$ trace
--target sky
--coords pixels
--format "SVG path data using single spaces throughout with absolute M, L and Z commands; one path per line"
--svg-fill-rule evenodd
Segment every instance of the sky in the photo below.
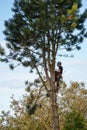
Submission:
M 21 67 L 18 67 L 12 71 L 11 69 L 10 71 L 8 64 L 2 63 L 0 63 L 0 113 L 3 110 L 7 111 L 9 108 L 12 94 L 16 99 L 20 99 L 25 92 L 25 83 L 23 83 L 27 80 L 32 81 L 34 77 L 34 75 L 33 74 L 29 74 L 29 70 L 20 66 Z M 84 39 L 84 41 L 81 46 L 81 50 L 79 51 L 74 51 L 70 53 L 75 55 L 74 56 L 73 58 L 69 58 L 59 57 L 59 61 L 61 61 L 64 69 L 63 76 L 64 82 L 65 80 L 67 84 L 68 83 L 72 81 L 84 82 L 87 88 L 87 39 Z M 5 36 L 3 35 L 4 25 L 4 20 L 7 20 L 12 17 L 12 13 L 11 9 L 13 5 L 14 0 L 2 0 L 0 3 L 0 43 L 4 45 L 5 43 Z M 83 0 L 83 9 L 86 8 L 87 4 L 87 1 L 85 0 Z

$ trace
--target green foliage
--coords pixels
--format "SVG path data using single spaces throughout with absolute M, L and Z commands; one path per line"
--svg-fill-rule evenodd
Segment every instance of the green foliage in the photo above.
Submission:
M 46 91 L 44 87 L 42 87 L 42 88 L 38 86 L 40 88 L 33 88 L 35 89 L 29 91 L 23 96 L 22 100 L 16 100 L 12 95 L 11 100 L 12 100 L 10 105 L 11 111 L 13 113 L 2 111 L 2 112 L 0 116 L 0 129 L 3 130 L 25 130 L 52 130 L 52 117 L 51 102 L 50 98 L 46 97 L 45 95 Z M 61 85 L 60 94 L 62 96 L 58 96 L 59 108 L 60 130 L 87 130 L 87 90 L 84 86 L 84 83 L 72 82 L 69 87 L 64 83 Z M 33 108 L 36 107 L 35 109 Z M 33 111 L 34 110 L 36 111 Z M 31 112 L 33 113 L 30 113 Z
M 3 48 L 2 48 L 0 44 L 0 55 L 4 55 L 4 53 L 5 53 Z
M 35 64 L 39 61 L 40 65 L 42 65 L 43 55 L 43 51 L 45 51 L 46 59 L 44 60 L 48 60 L 49 58 L 47 58 L 48 54 L 48 47 L 50 51 L 50 63 L 54 59 L 55 59 L 57 53 L 57 49 L 64 48 L 68 51 L 70 51 L 74 48 L 78 49 L 79 45 L 83 40 L 84 36 L 86 37 L 87 33 L 85 28 L 84 23 L 87 17 L 87 13 L 86 9 L 81 15 L 79 11 L 82 5 L 81 4 L 81 0 L 76 0 L 66 1 L 64 0 L 56 1 L 28 0 L 15 0 L 14 3 L 12 10 L 14 14 L 12 18 L 7 21 L 5 21 L 5 29 L 4 33 L 8 42 L 7 45 L 8 50 L 9 48 L 9 54 L 6 58 L 10 60 L 11 59 L 15 60 L 20 63 L 25 67 L 31 66 L 32 70 L 33 69 L 35 68 Z M 55 57 L 52 56 L 54 55 Z
M 30 115 L 34 114 L 37 107 L 37 104 L 34 104 L 30 109 L 30 105 L 28 105 L 30 104 L 26 105 L 26 109 L 29 115 Z
M 77 122 L 77 123 L 81 121 L 82 124 L 84 124 L 84 127 L 83 128 L 86 129 L 87 127 L 87 116 L 86 118 L 87 112 L 87 100 L 86 102 L 87 98 L 87 90 L 83 82 L 80 83 L 76 82 L 71 82 L 69 86 L 65 85 L 67 84 L 61 86 L 60 92 L 61 96 L 59 97 L 60 107 L 60 113 L 63 113 L 60 116 L 60 122 L 61 130 L 62 130 L 66 127 L 64 126 L 69 127 L 70 130 L 73 129 L 71 130 L 75 130 L 73 128 L 74 127 L 76 127 L 75 120 L 76 119 L 77 119 L 79 120 Z M 70 129 L 70 124 L 72 126 L 73 124 L 73 127 L 71 128 Z M 78 127 L 79 127 L 78 125 L 77 130 L 79 130 Z M 81 118 L 81 120 L 80 120 L 78 118 Z M 66 129 L 68 130 L 68 128 L 64 129 L 66 130 Z M 80 129 L 82 130 L 84 129 Z
M 68 112 L 67 111 L 66 116 L 64 126 L 64 130 L 87 130 L 87 128 L 85 124 L 86 124 L 86 121 L 82 114 L 73 110 L 74 111 Z

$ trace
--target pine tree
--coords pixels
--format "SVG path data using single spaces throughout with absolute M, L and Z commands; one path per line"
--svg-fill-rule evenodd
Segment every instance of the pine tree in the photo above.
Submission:
M 68 51 L 72 51 L 74 49 L 80 50 L 80 44 L 87 35 L 86 29 L 84 25 L 84 23 L 87 17 L 87 10 L 85 10 L 81 15 L 80 10 L 80 9 L 82 5 L 80 0 L 50 0 L 15 0 L 14 3 L 12 10 L 14 14 L 12 18 L 7 21 L 5 21 L 5 29 L 4 33 L 6 37 L 7 44 L 6 45 L 8 49 L 8 54 L 6 55 L 4 51 L 1 47 L 0 51 L 2 55 L 1 61 L 9 62 L 13 60 L 18 62 L 18 65 L 22 64 L 25 67 L 30 67 L 32 71 L 36 70 L 40 79 L 47 90 L 48 92 L 48 88 L 46 88 L 46 83 L 44 79 L 44 75 L 45 76 L 47 81 L 48 81 L 50 88 L 50 96 L 52 104 L 51 107 L 52 107 L 53 115 L 53 124 L 54 130 L 59 130 L 59 122 L 58 107 L 55 90 L 55 68 L 56 60 L 59 48 L 60 49 L 64 49 Z M 12 69 L 14 68 L 13 64 L 9 65 Z

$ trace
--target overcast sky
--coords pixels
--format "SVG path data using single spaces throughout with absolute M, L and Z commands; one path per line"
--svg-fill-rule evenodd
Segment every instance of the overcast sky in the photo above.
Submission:
M 20 99 L 21 97 L 25 92 L 25 86 L 24 81 L 28 79 L 28 80 L 32 81 L 32 80 L 34 77 L 34 75 L 30 75 L 28 69 L 22 68 L 24 67 L 19 67 L 14 70 L 15 71 L 10 70 L 7 64 L 1 63 L 0 64 L 0 111 L 3 110 L 8 110 L 9 106 L 10 98 L 12 95 L 13 93 L 15 96 L 15 98 Z M 81 82 L 83 81 L 87 86 L 87 39 L 84 39 L 84 42 L 82 44 L 82 49 L 79 51 L 74 51 L 70 54 L 74 54 L 74 58 L 63 58 L 59 57 L 59 59 L 62 63 L 64 68 L 63 77 L 64 80 L 69 83 L 71 81 L 77 81 Z M 2 32 L 4 29 L 4 20 L 9 20 L 7 19 L 11 18 L 12 14 L 11 10 L 12 6 L 14 0 L 2 0 L 0 3 L 0 43 L 3 44 L 5 43 L 4 38 L 5 38 Z M 83 0 L 84 8 L 82 9 L 86 8 L 87 4 L 87 1 L 85 0 Z

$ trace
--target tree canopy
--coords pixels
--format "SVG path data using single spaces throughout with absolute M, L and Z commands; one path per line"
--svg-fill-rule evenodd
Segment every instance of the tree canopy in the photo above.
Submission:
M 16 60 L 25 66 L 30 66 L 35 69 L 37 62 L 37 66 L 39 65 L 43 67 L 44 65 L 46 73 L 47 75 L 47 71 L 46 69 L 51 69 L 51 63 L 52 65 L 53 70 L 54 69 L 53 65 L 55 65 L 55 61 L 57 54 L 58 49 L 65 49 L 68 51 L 70 51 L 76 48 L 80 50 L 80 44 L 87 35 L 86 29 L 84 25 L 84 23 L 87 17 L 87 10 L 86 10 L 82 13 L 80 13 L 80 9 L 82 5 L 80 0 L 70 0 L 72 1 L 66 0 L 68 1 L 62 0 L 53 0 L 55 1 L 49 0 L 21 0 L 14 0 L 14 5 L 12 9 L 13 13 L 13 17 L 7 21 L 5 21 L 5 29 L 4 33 L 6 37 L 7 44 L 6 45 L 9 50 L 8 58 L 3 59 L 7 62 L 9 58 L 10 59 Z M 1 52 L 3 51 L 1 48 Z

